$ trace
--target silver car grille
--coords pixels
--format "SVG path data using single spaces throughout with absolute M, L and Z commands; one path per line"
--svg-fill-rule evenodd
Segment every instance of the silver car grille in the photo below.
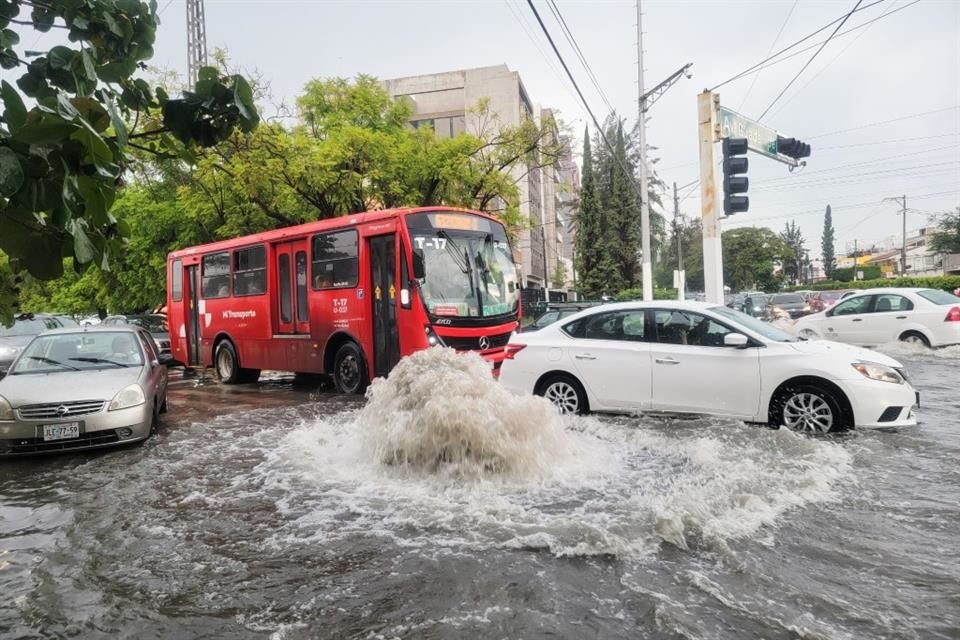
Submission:
M 20 407 L 17 411 L 21 419 L 34 420 L 38 419 L 65 418 L 91 414 L 101 411 L 105 405 L 105 400 L 85 400 L 69 402 L 29 405 Z

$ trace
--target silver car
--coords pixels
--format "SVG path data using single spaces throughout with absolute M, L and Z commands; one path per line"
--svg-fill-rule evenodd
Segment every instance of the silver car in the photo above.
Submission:
M 167 355 L 160 354 L 149 333 L 138 327 L 88 327 L 79 329 L 62 329 L 46 332 L 36 337 L 23 349 L 5 377 L 0 382 L 0 456 L 70 451 L 118 445 L 144 440 L 156 431 L 159 415 L 167 409 Z

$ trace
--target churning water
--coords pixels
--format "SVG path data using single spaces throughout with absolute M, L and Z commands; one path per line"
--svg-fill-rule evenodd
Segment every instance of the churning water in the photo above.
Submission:
M 172 400 L 172 419 L 159 438 L 138 449 L 4 464 L 0 473 L 0 637 L 275 638 L 747 638 L 956 638 L 960 622 L 960 478 L 956 363 L 947 352 L 899 351 L 923 395 L 920 427 L 897 433 L 854 433 L 839 437 L 810 437 L 727 421 L 561 417 L 541 398 L 513 396 L 492 380 L 483 361 L 434 348 L 404 360 L 387 380 L 376 380 L 365 403 L 288 391 L 274 383 L 239 391 L 213 385 L 180 389 Z

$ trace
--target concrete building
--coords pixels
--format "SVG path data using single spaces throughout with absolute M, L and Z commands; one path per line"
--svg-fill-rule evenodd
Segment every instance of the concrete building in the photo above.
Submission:
M 553 112 L 548 109 L 540 109 L 530 98 L 518 73 L 510 70 L 506 65 L 493 66 L 384 80 L 383 84 L 392 98 L 409 98 L 414 108 L 411 125 L 418 128 L 429 127 L 440 137 L 454 137 L 463 131 L 481 136 L 498 122 L 505 127 L 516 127 L 526 118 L 532 118 L 539 123 L 553 122 Z M 521 269 L 524 286 L 530 289 L 543 289 L 553 272 L 557 257 L 562 255 L 563 242 L 558 221 L 558 198 L 560 179 L 555 168 L 543 169 L 518 165 L 511 170 L 520 192 L 520 214 L 530 221 L 529 228 L 515 230 L 515 258 Z M 484 99 L 488 101 L 490 114 L 496 114 L 496 120 L 479 116 L 473 109 Z M 553 136 L 560 135 L 554 125 Z
M 560 251 L 561 261 L 564 265 L 567 278 L 566 284 L 568 289 L 575 290 L 575 284 L 578 280 L 578 275 L 575 271 L 574 255 L 575 237 L 574 219 L 578 204 L 580 188 L 580 176 L 579 169 L 573 157 L 569 140 L 567 140 L 567 152 L 559 160 L 557 169 L 561 186 L 558 191 L 558 208 L 557 212 L 561 247 Z

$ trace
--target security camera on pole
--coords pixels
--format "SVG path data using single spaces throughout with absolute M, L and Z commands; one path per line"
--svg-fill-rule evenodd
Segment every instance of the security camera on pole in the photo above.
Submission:
M 705 291 L 707 302 L 722 304 L 724 299 L 722 241 L 720 220 L 724 217 L 749 211 L 749 198 L 746 194 L 749 188 L 747 151 L 751 151 L 785 164 L 791 169 L 807 164 L 801 160 L 811 154 L 810 145 L 796 139 L 782 137 L 774 130 L 720 105 L 719 95 L 709 90 L 698 95 L 699 145 Z M 723 141 L 723 217 L 718 212 L 715 180 L 716 154 L 715 143 Z

